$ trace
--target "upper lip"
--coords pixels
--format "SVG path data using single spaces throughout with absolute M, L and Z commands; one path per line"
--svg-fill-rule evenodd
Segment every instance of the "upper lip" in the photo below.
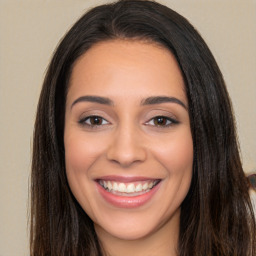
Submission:
M 107 176 L 102 176 L 96 179 L 97 180 L 114 181 L 118 182 L 122 182 L 126 183 L 140 181 L 160 180 L 159 178 L 155 178 L 142 176 L 123 176 L 113 175 L 109 175 Z

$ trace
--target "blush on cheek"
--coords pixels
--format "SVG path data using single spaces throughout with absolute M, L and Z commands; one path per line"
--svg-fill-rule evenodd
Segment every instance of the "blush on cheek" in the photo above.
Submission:
M 65 152 L 66 158 L 74 163 L 81 161 L 81 159 L 83 159 L 91 154 L 90 153 L 90 152 L 93 153 L 92 150 L 94 150 L 95 147 L 91 147 L 91 149 L 89 149 L 90 147 L 90 143 L 88 143 L 86 139 L 81 136 L 75 134 L 78 132 L 74 131 L 73 132 L 74 136 L 68 136 L 64 137 Z M 72 131 L 69 132 L 72 133 Z
M 66 169 L 67 175 L 76 175 L 80 176 L 89 175 L 91 168 L 99 157 L 101 156 L 104 149 L 99 145 L 104 145 L 104 143 L 97 143 L 94 139 L 93 144 L 89 137 L 87 136 L 88 139 L 84 138 L 86 136 L 82 135 L 84 136 L 68 136 L 64 139 L 65 145 L 65 157 Z
M 172 170 L 184 170 L 192 168 L 193 162 L 193 147 L 192 143 L 186 143 L 188 142 L 184 143 L 175 143 L 165 147 L 164 146 L 165 150 L 161 150 L 157 152 L 158 158 L 162 163 L 166 163 L 167 165 L 171 167 Z

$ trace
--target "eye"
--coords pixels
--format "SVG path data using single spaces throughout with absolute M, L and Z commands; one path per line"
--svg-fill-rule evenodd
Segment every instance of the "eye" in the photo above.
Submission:
M 178 122 L 178 121 L 172 118 L 164 116 L 157 116 L 151 119 L 146 123 L 147 125 L 158 126 L 167 127 L 171 125 L 179 123 Z
M 109 124 L 109 122 L 103 118 L 99 116 L 89 116 L 87 117 L 86 117 L 80 120 L 79 123 L 84 125 L 93 126 L 99 126 Z

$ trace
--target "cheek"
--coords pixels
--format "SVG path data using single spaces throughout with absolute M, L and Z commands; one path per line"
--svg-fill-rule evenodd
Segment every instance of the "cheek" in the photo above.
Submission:
M 95 161 L 101 155 L 104 150 L 102 141 L 98 138 L 91 138 L 94 136 L 86 136 L 82 133 L 76 133 L 64 136 L 65 151 L 65 155 L 66 167 L 67 173 L 71 171 L 78 172 L 83 172 L 84 174 L 89 171 L 90 167 Z
M 189 178 L 192 172 L 193 160 L 193 143 L 191 134 L 189 130 L 170 136 L 170 138 L 166 139 L 164 143 L 161 147 L 156 147 L 155 153 L 160 162 L 163 164 L 168 171 L 170 176 L 178 176 L 182 177 L 187 174 Z
M 187 132 L 173 137 L 165 142 L 165 150 L 159 150 L 157 157 L 159 162 L 164 166 L 167 171 L 166 188 L 166 192 L 169 196 L 166 199 L 169 205 L 171 206 L 169 210 L 170 212 L 174 211 L 179 207 L 186 196 L 189 190 L 191 182 L 192 177 L 193 161 L 193 145 L 191 133 Z
M 101 147 L 93 146 L 92 142 L 89 136 L 85 136 L 83 132 L 72 132 L 72 128 L 64 134 L 65 158 L 66 172 L 68 183 L 72 192 L 76 198 L 82 205 L 88 203 L 86 198 L 90 198 L 89 197 L 91 182 L 91 177 L 90 173 L 91 168 L 95 163 L 100 156 L 103 149 Z M 97 146 L 97 140 L 96 143 Z
M 95 145 L 101 145 L 97 139 L 93 139 L 88 136 L 85 137 L 83 132 L 72 132 L 68 129 L 69 133 L 64 134 L 65 157 L 66 171 L 67 178 L 69 186 L 73 194 L 81 206 L 89 216 L 93 216 L 92 210 L 93 208 L 90 198 L 93 198 L 93 183 L 91 171 L 98 159 L 102 156 L 103 148 Z
M 169 161 L 166 157 L 167 164 L 169 164 L 169 174 L 171 178 L 171 185 L 176 188 L 176 199 L 180 205 L 186 196 L 190 187 L 192 177 L 193 161 L 193 144 L 192 137 L 190 131 L 186 133 L 184 133 L 181 137 L 177 137 L 173 142 L 172 146 L 170 146 L 169 155 Z

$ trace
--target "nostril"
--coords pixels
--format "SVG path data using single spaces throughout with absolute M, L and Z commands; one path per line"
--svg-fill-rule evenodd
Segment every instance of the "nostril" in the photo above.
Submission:
M 136 162 L 145 161 L 147 155 L 146 150 L 145 144 L 139 132 L 136 127 L 132 124 L 132 120 L 129 119 L 125 122 L 120 123 L 116 132 L 111 139 L 110 143 L 107 149 L 107 159 L 124 167 L 128 167 L 132 164 Z
M 114 145 L 108 149 L 107 155 L 107 159 L 124 167 L 127 167 L 136 162 L 142 162 L 146 160 L 146 149 L 138 145 L 126 147 L 119 147 L 116 145 Z

